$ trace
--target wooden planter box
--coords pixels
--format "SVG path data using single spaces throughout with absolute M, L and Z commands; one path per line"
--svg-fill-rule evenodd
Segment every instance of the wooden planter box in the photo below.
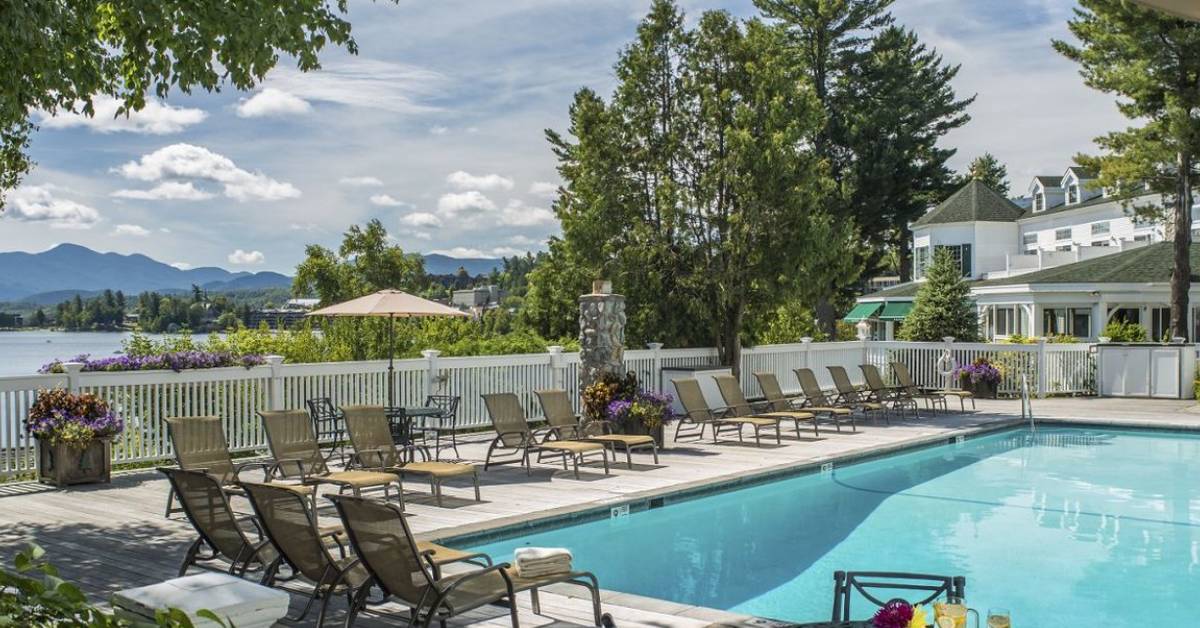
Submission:
M 963 390 L 970 392 L 977 398 L 990 399 L 995 399 L 997 395 L 998 382 L 991 382 L 981 381 L 977 383 L 972 383 L 969 378 L 963 378 L 960 382 Z
M 49 440 L 38 440 L 38 478 L 40 482 L 62 487 L 75 484 L 107 482 L 111 482 L 111 438 L 96 438 L 83 449 L 64 444 L 51 444 Z

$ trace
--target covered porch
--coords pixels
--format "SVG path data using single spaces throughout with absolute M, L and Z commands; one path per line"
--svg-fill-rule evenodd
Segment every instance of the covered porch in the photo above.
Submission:
M 1035 337 L 1062 335 L 1073 336 L 1083 341 L 1097 341 L 1108 324 L 1118 320 L 1143 326 L 1151 340 L 1169 339 L 1170 329 L 1169 286 L 1156 284 L 1120 287 L 1100 284 L 1079 284 L 1054 286 L 1026 285 L 1004 286 L 1005 290 L 984 288 L 976 289 L 976 305 L 982 335 L 989 340 L 1004 340 L 1016 335 Z M 1197 324 L 1200 319 L 1200 308 L 1192 305 L 1188 317 L 1189 341 L 1196 341 L 1200 336 Z M 1194 305 L 1200 297 L 1200 291 L 1193 290 L 1189 299 Z

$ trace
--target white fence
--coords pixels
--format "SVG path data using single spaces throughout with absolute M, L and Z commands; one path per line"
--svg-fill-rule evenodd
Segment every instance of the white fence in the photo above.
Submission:
M 63 386 L 105 398 L 126 421 L 126 430 L 113 446 L 114 462 L 156 461 L 173 455 L 163 419 L 172 416 L 211 415 L 223 417 L 230 446 L 238 452 L 266 448 L 265 439 L 256 412 L 261 409 L 303 408 L 305 399 L 329 396 L 337 405 L 385 403 L 387 392 L 387 362 L 379 361 L 306 364 L 284 364 L 272 357 L 269 364 L 248 369 L 238 367 L 202 370 L 105 373 L 97 372 L 0 378 L 0 478 L 32 472 L 35 462 L 35 443 L 24 431 L 23 422 L 38 390 Z M 858 365 L 868 363 L 883 367 L 894 360 L 907 364 L 919 385 L 945 387 L 949 379 L 939 374 L 938 362 L 948 349 L 958 365 L 984 356 L 1000 364 L 1006 375 L 999 392 L 1014 393 L 1023 372 L 1040 394 L 1091 393 L 1094 388 L 1094 361 L 1088 344 L 1038 345 L 878 342 L 831 342 L 763 346 L 744 349 L 740 367 L 742 383 L 749 397 L 761 395 L 753 372 L 774 372 L 789 393 L 799 388 L 792 370 L 804 367 L 812 368 L 824 386 L 832 386 L 826 366 L 843 366 L 856 382 L 862 381 Z M 459 425 L 466 427 L 487 425 L 481 394 L 515 391 L 531 413 L 538 408 L 532 391 L 544 388 L 565 388 L 575 400 L 579 395 L 579 355 L 552 348 L 545 354 L 443 358 L 435 351 L 424 351 L 424 358 L 396 361 L 394 383 L 399 405 L 420 406 L 427 394 L 442 392 L 460 396 Z M 648 388 L 658 388 L 662 368 L 716 364 L 716 349 L 664 349 L 655 343 L 650 349 L 625 351 L 625 364 Z

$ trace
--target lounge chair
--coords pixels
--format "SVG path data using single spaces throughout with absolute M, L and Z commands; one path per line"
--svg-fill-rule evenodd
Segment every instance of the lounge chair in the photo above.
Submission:
M 770 419 L 776 421 L 777 443 L 779 438 L 780 423 L 790 419 L 794 424 L 797 439 L 802 438 L 800 420 L 813 420 L 816 416 L 811 412 L 795 410 L 783 410 L 777 411 L 772 409 L 769 402 L 762 402 L 757 407 L 747 400 L 737 378 L 730 375 L 716 375 L 714 378 L 731 417 L 745 417 Z
M 711 408 L 705 399 L 698 381 L 693 378 L 673 380 L 679 400 L 686 414 L 678 423 L 676 436 L 677 440 L 684 422 L 699 426 L 699 435 L 702 440 L 705 427 L 709 425 L 713 427 L 714 444 L 720 442 L 721 432 L 736 432 L 739 442 L 743 442 L 743 427 L 747 425 L 753 427 L 756 445 L 761 447 L 761 429 L 774 427 L 777 443 L 781 443 L 780 436 L 779 420 L 771 418 L 760 418 L 745 416 L 740 417 L 730 416 L 730 408 Z
M 595 420 L 589 421 L 586 428 L 580 423 L 579 417 L 574 413 L 567 391 L 559 389 L 533 391 L 538 398 L 549 427 L 548 439 L 551 435 L 560 440 L 574 440 L 600 443 L 611 449 L 615 460 L 618 444 L 626 454 L 628 468 L 633 469 L 631 454 L 632 450 L 649 448 L 653 456 L 654 464 L 658 464 L 657 446 L 653 437 L 649 435 L 617 434 L 616 427 L 610 420 Z M 584 431 L 593 429 L 601 431 L 589 435 Z
M 237 518 L 222 487 L 214 477 L 202 471 L 193 471 L 171 468 L 158 468 L 167 478 L 188 520 L 199 536 L 189 547 L 178 573 L 179 577 L 184 576 L 190 566 L 224 571 L 241 578 L 252 568 L 264 573 L 278 557 L 268 541 L 262 538 L 261 528 L 257 529 L 257 540 L 251 540 L 240 523 L 246 521 L 258 527 L 254 517 Z M 205 547 L 210 552 L 206 555 L 200 553 Z
M 561 439 L 555 440 L 541 440 L 529 427 L 524 410 L 515 394 L 511 393 L 482 394 L 490 419 L 497 434 L 490 444 L 485 457 L 485 472 L 490 465 L 520 463 L 529 474 L 531 466 L 529 458 L 531 453 L 546 454 L 561 456 L 564 470 L 566 471 L 568 458 L 573 462 L 575 478 L 579 479 L 579 466 L 586 455 L 597 453 L 601 454 L 605 475 L 609 474 L 607 448 L 603 443 Z M 514 455 L 518 457 L 506 460 L 493 461 L 492 456 L 498 453 L 502 455 Z
M 834 422 L 840 432 L 840 426 L 843 421 L 849 421 L 853 431 L 857 432 L 854 416 L 854 409 L 850 407 L 832 403 L 825 395 L 813 371 L 808 368 L 797 368 L 794 372 L 801 387 L 804 398 L 801 408 L 814 413 L 819 417 Z
M 400 482 L 394 473 L 363 470 L 349 470 L 334 472 L 330 470 L 320 450 L 308 413 L 301 410 L 284 411 L 259 411 L 274 461 L 271 473 L 273 479 L 298 482 L 303 485 L 318 486 L 322 484 L 337 486 L 339 493 L 349 489 L 355 496 L 368 488 L 383 488 L 385 500 L 389 494 L 389 485 Z M 402 495 L 402 487 L 397 488 Z
M 839 625 L 852 623 L 851 610 L 851 600 L 855 592 L 876 607 L 862 614 L 859 619 L 865 619 L 875 613 L 878 608 L 895 598 L 897 591 L 916 591 L 920 598 L 909 601 L 915 605 L 927 606 L 935 600 L 945 597 L 954 603 L 962 603 L 965 596 L 965 578 L 961 576 L 949 576 L 896 572 L 870 572 L 836 571 L 834 575 L 835 585 L 832 621 Z
M 194 417 L 171 417 L 166 419 L 168 430 L 177 464 L 180 469 L 204 471 L 213 477 L 228 495 L 244 495 L 239 486 L 241 472 L 249 468 L 259 468 L 267 480 L 272 462 L 253 461 L 234 464 L 229 451 L 221 419 L 214 416 L 198 416 Z M 172 508 L 176 494 L 173 487 L 168 496 L 166 517 L 181 510 Z
M 789 397 L 784 394 L 775 374 L 768 372 L 755 372 L 754 375 L 763 393 L 766 405 L 769 410 L 775 412 L 799 412 L 803 404 L 802 399 L 795 397 Z M 814 412 L 803 410 L 812 424 L 814 436 L 819 437 L 819 430 L 817 416 Z M 799 435 L 799 416 L 797 416 L 797 432 Z
M 402 512 L 393 505 L 350 496 L 328 496 L 334 502 L 356 552 L 375 585 L 390 599 L 409 609 L 408 625 L 428 625 L 436 620 L 444 626 L 445 620 L 482 606 L 497 603 L 508 608 L 511 626 L 519 627 L 515 595 L 526 590 L 531 592 L 534 613 L 541 614 L 538 589 L 557 584 L 572 584 L 586 588 L 591 596 L 595 625 L 600 626 L 602 621 L 598 583 L 593 573 L 574 571 L 537 578 L 524 578 L 506 563 L 444 576 L 436 565 L 430 563 L 429 554 L 416 542 Z M 345 626 L 349 627 L 367 602 L 368 587 L 364 587 L 352 598 Z
M 861 364 L 860 369 L 863 374 L 867 392 L 874 400 L 884 404 L 889 404 L 903 416 L 906 408 L 911 408 L 916 418 L 920 418 L 919 407 L 916 401 L 907 395 L 901 387 L 887 385 L 875 364 Z
M 843 405 L 856 409 L 865 416 L 873 418 L 882 414 L 886 423 L 890 425 L 890 419 L 888 415 L 887 408 L 882 402 L 868 400 L 864 398 L 859 388 L 852 383 L 844 367 L 840 366 L 827 366 L 838 393 L 837 402 Z
M 931 396 L 941 395 L 944 409 L 946 405 L 945 398 L 953 396 L 960 400 L 960 410 L 965 412 L 965 400 L 969 398 L 972 402 L 972 410 L 976 408 L 974 396 L 972 392 L 956 389 L 941 389 L 917 387 L 907 366 L 903 362 L 893 361 L 891 364 L 898 381 L 911 391 Z
M 434 461 L 404 462 L 393 441 L 389 423 L 384 406 L 357 405 L 342 407 L 347 432 L 354 450 L 352 465 L 360 469 L 393 473 L 402 478 L 406 476 L 422 476 L 428 479 L 437 505 L 442 506 L 442 481 L 449 478 L 470 476 L 473 482 L 476 501 L 481 501 L 477 468 L 472 464 Z

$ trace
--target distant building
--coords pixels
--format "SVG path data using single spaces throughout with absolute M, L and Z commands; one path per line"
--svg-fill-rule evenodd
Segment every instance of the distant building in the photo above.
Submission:
M 264 321 L 271 329 L 287 328 L 295 326 L 306 318 L 308 312 L 314 309 L 319 303 L 319 299 L 313 298 L 295 298 L 288 300 L 282 308 L 267 308 L 251 311 L 247 323 L 247 327 L 259 327 Z
M 22 327 L 24 323 L 22 314 L 0 312 L 0 328 L 15 328 Z
M 488 285 L 469 289 L 453 291 L 451 298 L 451 305 L 466 310 L 483 310 L 498 307 L 505 294 L 497 285 Z

